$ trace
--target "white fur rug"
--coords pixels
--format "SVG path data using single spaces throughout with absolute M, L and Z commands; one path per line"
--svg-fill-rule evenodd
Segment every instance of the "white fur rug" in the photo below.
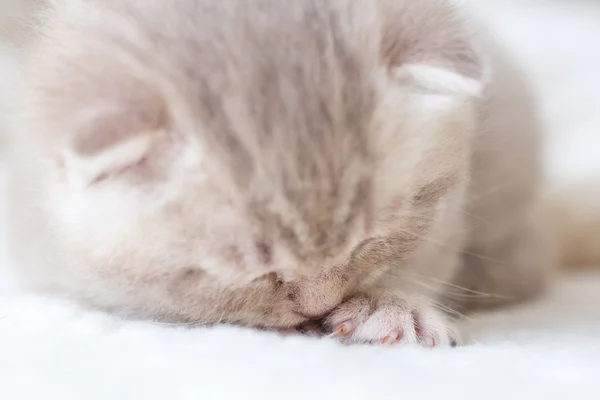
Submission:
M 10 278 L 9 265 L 0 244 L 0 399 L 114 400 L 121 399 L 322 399 L 533 399 L 600 398 L 600 274 L 566 278 L 540 303 L 477 318 L 465 324 L 474 344 L 456 349 L 345 347 L 331 341 L 296 337 L 282 338 L 276 335 L 230 328 L 206 329 L 174 328 L 145 323 L 122 321 L 103 314 L 86 311 L 65 303 L 22 293 Z M 498 0 L 472 0 L 516 49 L 541 90 L 544 114 L 552 141 L 548 148 L 550 178 L 558 189 L 573 182 L 600 182 L 600 3 L 589 0 Z M 2 90 L 11 80 L 7 66 L 0 63 L 0 93 L 3 101 L 10 101 L 10 90 Z

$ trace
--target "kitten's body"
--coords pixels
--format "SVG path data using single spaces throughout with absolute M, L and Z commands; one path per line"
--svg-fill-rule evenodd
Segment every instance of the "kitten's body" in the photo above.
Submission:
M 262 327 L 291 327 L 310 319 L 323 318 L 329 328 L 354 341 L 412 341 L 448 343 L 452 334 L 445 316 L 435 307 L 482 305 L 471 303 L 480 291 L 498 295 L 483 299 L 521 298 L 539 291 L 546 275 L 541 267 L 551 266 L 533 218 L 539 159 L 538 129 L 526 86 L 517 73 L 492 51 L 494 44 L 483 43 L 484 57 L 460 17 L 443 1 L 415 2 L 408 0 L 299 1 L 185 0 L 168 6 L 144 2 L 55 0 L 26 68 L 15 146 L 15 184 L 13 188 L 13 241 L 26 279 L 39 289 L 72 295 L 89 304 L 127 314 L 174 321 L 229 322 Z

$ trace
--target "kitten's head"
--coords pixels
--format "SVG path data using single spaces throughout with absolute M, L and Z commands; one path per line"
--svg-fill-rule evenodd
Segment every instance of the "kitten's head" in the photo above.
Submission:
M 44 200 L 54 241 L 70 274 L 79 278 L 69 289 L 100 305 L 118 308 L 128 307 L 156 316 L 212 322 L 227 320 L 251 325 L 288 326 L 306 319 L 294 302 L 298 281 L 329 273 L 338 277 L 330 299 L 320 298 L 313 315 L 335 306 L 351 278 L 339 271 L 362 271 L 361 263 L 376 269 L 383 253 L 401 257 L 412 250 L 434 216 L 434 209 L 465 177 L 472 118 L 470 102 L 481 90 L 482 67 L 461 20 L 445 2 L 380 1 L 188 0 L 173 3 L 108 1 L 56 1 L 30 64 L 24 106 L 31 134 L 48 161 L 42 174 L 48 198 Z

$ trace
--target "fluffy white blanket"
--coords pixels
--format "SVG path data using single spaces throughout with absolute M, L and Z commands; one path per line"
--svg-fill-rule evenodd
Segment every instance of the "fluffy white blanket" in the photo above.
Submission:
M 600 398 L 600 274 L 566 278 L 541 302 L 492 315 L 478 316 L 465 324 L 474 344 L 456 349 L 345 347 L 332 341 L 297 337 L 282 338 L 277 335 L 230 328 L 204 329 L 173 328 L 146 323 L 123 321 L 98 313 L 82 310 L 72 305 L 23 293 L 14 285 L 0 241 L 0 398 L 8 400 L 25 399 L 149 399 L 298 399 L 302 398 L 355 399 L 430 399 Z M 539 88 L 551 141 L 548 149 L 549 171 L 554 183 L 560 186 L 571 181 L 597 179 L 600 174 L 600 46 L 600 3 L 578 0 L 474 1 L 481 13 L 517 51 Z M 8 82 L 11 75 L 0 66 L 0 82 Z M 4 91 L 2 98 L 9 101 L 10 91 Z

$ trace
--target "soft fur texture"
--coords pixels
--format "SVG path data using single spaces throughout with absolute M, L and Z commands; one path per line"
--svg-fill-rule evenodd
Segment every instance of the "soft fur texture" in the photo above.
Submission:
M 17 110 L 12 193 L 12 242 L 24 279 L 39 290 L 71 295 L 90 305 L 132 316 L 187 323 L 230 323 L 269 328 L 291 328 L 309 320 L 323 320 L 326 330 L 353 342 L 445 344 L 457 339 L 447 315 L 538 294 L 555 263 L 535 211 L 540 173 L 538 124 L 528 86 L 493 40 L 473 29 L 447 1 L 297 1 L 188 0 L 170 4 L 141 2 L 56 0 L 42 18 L 40 39 L 30 49 Z
M 0 220 L 0 398 L 13 400 L 200 399 L 352 399 L 388 399 L 403 398 L 463 400 L 600 398 L 600 306 L 600 277 L 588 274 L 573 282 L 563 279 L 543 301 L 520 310 L 508 309 L 495 316 L 482 316 L 472 321 L 476 331 L 470 347 L 432 350 L 407 346 L 380 348 L 376 346 L 338 346 L 334 340 L 313 340 L 301 336 L 284 338 L 268 333 L 227 327 L 186 329 L 122 320 L 104 313 L 81 309 L 68 302 L 34 295 L 13 288 L 12 264 L 4 254 L 4 219 Z M 544 126 L 551 138 L 547 157 L 551 183 L 562 195 L 560 209 L 577 211 L 574 218 L 563 212 L 574 230 L 582 223 L 591 228 L 598 220 L 600 200 L 594 202 L 589 189 L 600 184 L 600 114 L 597 107 L 600 99 L 600 50 L 598 46 L 600 11 L 599 2 L 582 0 L 472 0 L 489 18 L 485 25 L 499 30 L 538 90 Z M 15 92 L 8 87 L 14 80 L 12 68 L 0 54 L 0 83 L 4 104 L 12 104 Z M 577 181 L 577 193 L 568 193 L 571 181 Z M 6 175 L 4 165 L 0 165 L 0 188 Z M 593 250 L 595 235 L 583 237 Z M 0 189 L 0 204 L 4 200 L 5 188 Z M 6 129 L 0 120 L 0 136 Z

